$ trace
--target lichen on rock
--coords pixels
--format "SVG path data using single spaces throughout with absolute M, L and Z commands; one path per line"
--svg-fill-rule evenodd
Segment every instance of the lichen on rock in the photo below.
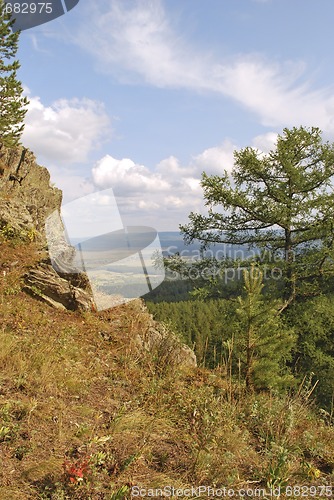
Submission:
M 33 153 L 27 149 L 21 146 L 14 148 L 7 148 L 0 140 L 0 228 L 6 226 L 11 228 L 18 234 L 22 234 L 34 230 L 36 239 L 40 241 L 45 240 L 44 226 L 46 218 L 55 210 L 59 210 L 62 202 L 62 194 L 61 190 L 50 185 L 50 175 L 47 169 L 37 164 L 36 159 Z

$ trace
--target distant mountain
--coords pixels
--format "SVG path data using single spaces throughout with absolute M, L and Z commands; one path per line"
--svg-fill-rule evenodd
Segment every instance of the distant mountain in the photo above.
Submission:
M 189 258 L 198 256 L 200 253 L 200 242 L 196 241 L 189 245 L 185 244 L 183 237 L 178 231 L 173 232 L 159 232 L 159 236 L 162 249 L 164 256 L 170 256 L 178 253 L 182 256 Z M 204 253 L 204 256 L 222 258 L 226 257 L 237 258 L 246 258 L 254 254 L 254 250 L 250 251 L 246 245 L 230 245 L 223 243 L 219 243 L 210 246 Z
M 140 251 L 152 245 L 158 250 L 160 245 L 155 240 L 158 233 L 163 255 L 166 257 L 178 254 L 187 259 L 197 258 L 201 255 L 200 248 L 200 242 L 196 241 L 188 245 L 184 241 L 183 237 L 179 231 L 165 231 L 157 233 L 154 230 L 144 226 L 131 226 L 124 230 L 114 231 L 100 236 L 89 239 L 82 238 L 82 243 L 79 238 L 71 242 L 79 249 L 91 255 L 95 262 L 97 258 L 110 263 L 115 262 L 136 254 Z M 208 249 L 204 251 L 204 257 L 215 257 L 220 260 L 227 257 L 243 259 L 255 254 L 257 250 L 249 250 L 246 245 L 230 245 L 223 243 L 211 245 Z M 99 257 L 96 256 L 98 251 Z

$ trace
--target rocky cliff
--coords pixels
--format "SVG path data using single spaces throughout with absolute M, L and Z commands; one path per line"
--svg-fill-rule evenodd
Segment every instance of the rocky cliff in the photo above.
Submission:
M 90 311 L 94 310 L 94 301 L 87 276 L 82 273 L 68 274 L 65 269 L 54 269 L 47 255 L 47 242 L 45 232 L 45 224 L 47 217 L 55 211 L 61 212 L 62 192 L 55 187 L 50 186 L 50 175 L 47 169 L 37 164 L 36 159 L 32 152 L 25 148 L 20 146 L 14 149 L 7 148 L 0 141 L 0 240 L 16 240 L 34 244 L 40 256 L 39 263 L 23 275 L 24 283 L 23 290 L 56 309 Z M 184 346 L 168 331 L 150 317 L 149 325 L 137 339 L 138 350 L 157 352 L 161 350 L 178 364 L 196 366 L 196 359 L 194 354 L 188 347 Z M 149 316 L 143 302 L 138 299 L 137 306 L 143 315 Z M 65 243 L 62 244 L 70 259 L 74 249 Z M 2 265 L 0 256 L 0 267 Z
M 62 198 L 62 192 L 57 188 L 50 186 L 50 175 L 47 169 L 38 165 L 32 152 L 23 147 L 18 147 L 13 149 L 6 148 L 0 141 L 0 229 L 19 236 L 29 236 L 40 241 L 45 243 L 44 227 L 46 218 L 49 215 L 55 210 L 60 209 Z
M 36 242 L 37 248 L 46 250 L 45 222 L 48 216 L 55 211 L 60 211 L 62 199 L 62 192 L 57 188 L 50 185 L 50 175 L 47 169 L 37 164 L 34 154 L 27 149 L 21 146 L 12 149 L 6 147 L 0 141 L 0 231 L 3 237 Z M 81 275 L 71 275 L 56 273 L 46 257 L 36 268 L 29 271 L 25 277 L 25 290 L 54 307 L 74 310 L 78 309 L 91 310 L 93 302 L 87 279 Z

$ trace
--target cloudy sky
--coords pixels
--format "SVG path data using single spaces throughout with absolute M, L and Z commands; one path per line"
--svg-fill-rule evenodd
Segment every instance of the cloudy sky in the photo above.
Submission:
M 20 76 L 30 100 L 23 143 L 36 153 L 38 161 L 50 170 L 53 182 L 62 189 L 67 202 L 98 190 L 113 188 L 123 220 L 128 224 L 148 224 L 159 230 L 177 230 L 179 224 L 186 222 L 190 211 L 204 211 L 202 192 L 199 183 L 202 172 L 217 173 L 232 169 L 233 150 L 252 145 L 266 151 L 271 148 L 282 127 L 303 126 L 320 126 L 326 139 L 334 140 L 334 95 L 333 32 L 334 0 L 81 0 L 74 9 L 62 17 L 47 24 L 22 32 L 18 56 L 21 63 Z

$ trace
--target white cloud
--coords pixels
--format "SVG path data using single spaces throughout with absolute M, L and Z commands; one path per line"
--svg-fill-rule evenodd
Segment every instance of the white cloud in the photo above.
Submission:
M 37 156 L 42 158 L 44 162 L 73 164 L 83 162 L 87 160 L 91 151 L 97 148 L 101 142 L 110 134 L 110 121 L 102 103 L 88 99 L 59 99 L 50 106 L 45 106 L 38 97 L 28 96 L 30 101 L 25 121 L 25 127 L 22 139 L 25 145 L 34 151 Z
M 150 170 L 142 165 L 135 164 L 132 160 L 127 158 L 118 160 L 109 155 L 107 155 L 100 159 L 93 168 L 92 173 L 94 184 L 100 188 L 110 187 L 121 190 L 124 193 L 140 192 L 144 194 L 146 192 L 152 190 L 156 192 L 164 191 L 168 188 L 168 184 L 159 173 L 151 173 Z
M 296 82 L 304 77 L 306 69 L 305 64 L 301 62 L 288 62 L 284 64 L 270 63 L 259 57 L 250 56 L 239 60 L 229 67 L 222 69 L 222 77 L 224 81 L 226 94 L 244 104 L 249 108 L 260 115 L 262 123 L 267 126 L 283 126 L 303 125 L 310 126 L 315 125 L 320 126 L 324 129 L 334 129 L 334 125 L 332 116 L 334 108 L 334 89 L 311 90 L 307 83 L 297 84 Z
M 102 189 L 113 187 L 123 219 L 127 225 L 142 224 L 152 226 L 159 230 L 177 229 L 180 223 L 186 223 L 190 212 L 205 212 L 202 187 L 200 186 L 201 174 L 203 170 L 209 174 L 222 173 L 225 168 L 230 170 L 233 163 L 233 144 L 229 141 L 225 141 L 222 145 L 208 149 L 193 158 L 188 165 L 184 165 L 174 156 L 165 159 L 158 163 L 152 171 L 146 167 L 138 164 L 129 158 L 119 159 L 106 155 L 95 164 L 92 170 L 92 181 L 95 188 Z
M 175 178 L 179 177 L 191 176 L 195 174 L 196 170 L 195 166 L 185 166 L 181 165 L 179 159 L 174 156 L 171 156 L 161 161 L 160 161 L 155 170 L 160 173 L 163 177 L 164 176 L 170 177 L 171 176 Z
M 148 211 L 157 210 L 159 209 L 159 204 L 152 201 L 139 200 L 138 204 L 138 208 L 144 211 Z
M 252 141 L 252 146 L 263 152 L 267 154 L 271 150 L 275 147 L 276 141 L 277 143 L 278 134 L 274 132 L 269 132 L 255 137 Z
M 48 164 L 47 167 L 51 175 L 51 183 L 55 185 L 58 188 L 62 190 L 63 194 L 63 202 L 67 203 L 73 200 L 91 193 L 96 189 L 89 179 L 77 174 L 70 169 L 66 168 L 62 168 L 52 164 Z
M 90 18 L 90 24 L 89 37 L 86 30 L 80 29 L 74 37 L 75 42 L 92 54 L 96 59 L 102 71 L 116 71 L 120 77 L 131 81 L 135 75 L 140 75 L 147 82 L 160 87 L 172 86 L 191 87 L 196 88 L 203 83 L 201 74 L 194 72 L 193 68 L 196 62 L 201 66 L 201 58 L 194 57 L 190 66 L 188 59 L 190 49 L 180 36 L 175 34 L 165 13 L 162 2 L 158 0 L 144 0 L 132 2 L 124 0 L 111 2 L 102 0 L 99 4 L 93 1 L 88 2 L 87 13 Z M 93 31 L 94 43 L 91 44 Z
M 200 172 L 205 171 L 211 174 L 223 174 L 226 169 L 229 173 L 231 171 L 234 163 L 234 151 L 238 148 L 231 141 L 225 140 L 221 146 L 209 148 L 204 151 L 200 154 L 194 157 L 194 161 L 198 171 Z
M 40 47 L 40 44 L 38 38 L 34 33 L 28 32 L 28 37 L 30 38 L 32 46 L 35 51 L 40 53 L 49 54 L 49 51 L 45 50 L 45 49 Z
M 111 231 L 122 229 L 123 225 L 120 215 L 115 197 L 112 189 L 108 189 L 101 192 L 95 192 L 91 193 L 87 196 L 76 199 L 72 202 L 64 205 L 62 209 L 62 215 L 66 228 L 71 239 L 83 237 L 88 238 L 92 238 Z
M 259 115 L 263 124 L 269 126 L 316 125 L 325 130 L 334 130 L 333 114 L 334 108 L 334 90 L 330 88 L 313 90 L 304 82 L 307 69 L 303 61 L 290 61 L 283 63 L 272 61 L 259 54 L 240 54 L 222 57 L 201 51 L 190 45 L 168 16 L 161 0 L 137 0 L 129 2 L 125 0 L 103 1 L 97 2 L 90 0 L 87 5 L 90 27 L 89 31 L 82 27 L 74 36 L 73 41 L 93 55 L 101 70 L 110 73 L 124 81 L 132 82 L 141 81 L 159 87 L 169 87 L 216 92 L 233 99 Z

